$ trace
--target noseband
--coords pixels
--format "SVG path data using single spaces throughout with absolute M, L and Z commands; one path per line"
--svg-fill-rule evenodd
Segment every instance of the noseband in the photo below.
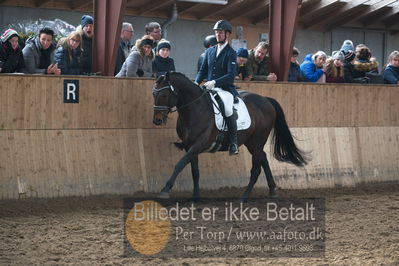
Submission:
M 173 94 L 177 95 L 177 93 L 174 88 L 169 82 L 168 85 L 158 89 L 154 87 L 153 90 L 154 93 L 158 93 L 163 90 L 166 89 L 170 89 Z M 177 107 L 175 110 L 172 110 L 172 108 L 168 106 L 160 106 L 154 105 L 154 111 L 164 111 L 173 112 L 177 111 Z

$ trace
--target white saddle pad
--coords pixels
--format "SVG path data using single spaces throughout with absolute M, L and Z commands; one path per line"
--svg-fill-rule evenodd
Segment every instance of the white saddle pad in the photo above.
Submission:
M 249 128 L 251 124 L 251 119 L 249 115 L 249 113 L 245 104 L 241 98 L 239 98 L 239 103 L 235 104 L 234 103 L 234 108 L 236 111 L 238 115 L 237 124 L 237 130 L 244 130 Z M 214 104 L 213 105 L 215 116 L 215 121 L 216 127 L 220 130 L 222 130 L 227 131 L 227 127 L 225 124 L 224 119 L 221 113 L 218 108 L 218 104 L 215 99 L 213 94 L 211 92 L 211 97 Z M 218 94 L 221 93 L 230 93 L 228 92 L 217 92 Z

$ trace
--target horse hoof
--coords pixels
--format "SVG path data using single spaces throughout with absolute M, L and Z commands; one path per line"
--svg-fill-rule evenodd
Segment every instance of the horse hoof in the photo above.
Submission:
M 274 191 L 270 191 L 269 194 L 269 198 L 275 199 L 279 197 L 278 196 L 276 192 Z
M 200 197 L 191 197 L 190 199 L 189 197 L 189 202 L 191 202 L 196 203 L 200 201 Z
M 242 203 L 247 203 L 248 202 L 248 198 L 241 198 L 240 201 Z
M 170 197 L 170 193 L 166 192 L 161 192 L 158 196 L 158 198 L 163 199 L 169 199 Z

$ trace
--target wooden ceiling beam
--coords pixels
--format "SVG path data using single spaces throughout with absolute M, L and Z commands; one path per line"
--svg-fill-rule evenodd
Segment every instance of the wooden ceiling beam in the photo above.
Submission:
M 197 7 L 201 5 L 200 3 L 191 3 L 188 5 L 186 4 L 185 6 L 181 7 L 179 7 L 179 3 L 177 3 L 178 13 L 179 15 L 183 15 L 187 13 Z
M 34 4 L 36 8 L 42 7 L 49 2 L 51 2 L 51 0 L 35 0 Z
M 147 3 L 142 6 L 138 8 L 138 15 L 141 15 L 152 12 L 158 9 L 173 3 L 176 1 L 174 0 L 159 0 L 155 1 L 151 1 L 150 4 L 147 4 Z
M 236 12 L 232 12 L 232 14 L 226 17 L 227 20 L 232 21 L 236 20 L 240 17 L 244 17 L 257 11 L 258 10 L 267 6 L 270 5 L 270 1 L 260 1 L 256 0 L 245 4 L 244 8 L 238 8 Z
M 256 25 L 268 19 L 269 19 L 270 5 L 267 5 L 262 11 L 259 15 L 255 16 L 254 17 L 252 20 L 252 24 Z
M 223 11 L 224 12 L 229 9 L 236 7 L 236 6 L 241 4 L 245 1 L 243 0 L 230 0 L 227 5 L 217 6 L 213 7 L 212 10 L 207 10 L 206 13 L 202 14 L 196 17 L 200 20 L 211 17 L 212 16 L 218 14 Z
M 93 4 L 93 1 L 91 0 L 73 0 L 75 1 L 71 1 L 70 6 L 72 10 L 74 10 L 86 7 L 87 6 L 90 4 Z
M 300 13 L 300 19 L 303 20 L 310 19 L 312 18 L 319 13 L 325 10 L 325 9 L 329 9 L 333 6 L 338 5 L 343 3 L 338 0 L 320 0 L 301 8 Z
M 315 26 L 325 25 L 329 25 L 336 22 L 344 19 L 348 17 L 348 14 L 351 14 L 356 9 L 357 9 L 361 8 L 364 3 L 368 1 L 369 0 L 358 0 L 350 2 L 344 4 L 340 7 L 336 8 L 332 10 L 332 9 L 327 10 L 327 14 L 320 14 L 320 16 L 315 17 L 311 20 L 302 23 L 302 25 L 305 29 L 307 28 L 311 28 Z M 356 18 L 352 16 L 351 16 L 354 20 Z M 336 15 L 339 14 L 339 16 Z

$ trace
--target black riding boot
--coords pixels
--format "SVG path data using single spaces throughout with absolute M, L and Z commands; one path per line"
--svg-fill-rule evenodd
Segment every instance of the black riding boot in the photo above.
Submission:
M 230 142 L 229 151 L 229 155 L 237 155 L 239 152 L 237 142 L 237 128 L 236 117 L 234 114 L 229 117 L 225 118 L 228 129 L 228 131 Z

